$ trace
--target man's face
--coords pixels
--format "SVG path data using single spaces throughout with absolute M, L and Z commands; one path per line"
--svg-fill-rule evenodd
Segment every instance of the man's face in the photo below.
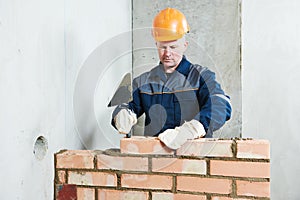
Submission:
M 168 73 L 172 73 L 176 68 L 182 59 L 184 53 L 186 49 L 188 44 L 185 39 L 186 38 L 180 38 L 182 39 L 172 41 L 168 41 L 158 42 L 156 43 L 158 51 L 159 58 L 161 62 L 164 66 L 166 72 Z

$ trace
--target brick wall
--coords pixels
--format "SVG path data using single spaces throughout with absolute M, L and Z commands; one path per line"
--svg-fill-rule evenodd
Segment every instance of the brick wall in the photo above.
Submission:
M 270 199 L 270 165 L 269 142 L 265 140 L 245 139 L 200 139 L 189 141 L 176 151 L 171 151 L 156 138 L 133 137 L 121 139 L 120 149 L 112 149 L 104 151 L 78 150 L 62 150 L 55 155 L 55 200 L 66 200 L 70 199 L 85 200 L 180 200 L 227 200 Z

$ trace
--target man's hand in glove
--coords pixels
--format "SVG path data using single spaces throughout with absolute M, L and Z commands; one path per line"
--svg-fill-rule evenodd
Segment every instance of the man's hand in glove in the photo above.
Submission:
M 114 119 L 115 121 L 115 125 L 120 134 L 125 134 L 129 133 L 133 125 L 135 125 L 137 123 L 137 119 L 136 114 L 131 111 L 132 110 L 125 109 L 121 109 L 117 115 L 116 115 Z
M 206 133 L 204 128 L 202 124 L 198 121 L 193 119 L 193 120 L 186 122 L 180 126 L 175 128 L 176 129 L 168 129 L 161 133 L 158 137 L 164 144 L 170 148 L 175 150 L 182 146 L 187 140 L 192 139 L 203 137 L 204 137 Z

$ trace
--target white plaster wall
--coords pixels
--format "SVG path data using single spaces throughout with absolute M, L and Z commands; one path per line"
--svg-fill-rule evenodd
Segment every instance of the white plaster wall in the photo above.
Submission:
M 87 1 L 77 0 L 66 0 L 65 19 L 66 73 L 66 93 L 67 97 L 66 111 L 67 109 L 66 125 L 67 132 L 72 132 L 81 142 L 82 148 L 91 149 L 103 149 L 119 147 L 119 141 L 122 136 L 110 125 L 111 121 L 111 117 L 114 107 L 108 108 L 107 106 L 114 92 L 118 85 L 122 80 L 122 76 L 131 71 L 132 67 L 131 58 L 131 0 L 122 1 L 118 0 L 109 1 L 101 0 L 91 0 Z
M 300 1 L 296 0 L 283 1 L 279 0 L 253 0 L 242 2 L 242 60 L 243 66 L 242 70 L 243 106 L 243 137 L 265 138 L 271 141 L 271 200 L 278 200 L 286 199 L 291 200 L 296 200 L 300 199 L 299 189 L 300 181 L 300 161 L 299 157 L 300 153 L 300 139 L 299 128 L 300 122 L 300 91 L 299 87 L 300 83 L 300 14 L 299 10 L 300 6 Z
M 98 0 L 81 1 L 77 0 L 59 0 L 45 1 L 29 0 L 25 1 L 17 0 L 0 0 L 0 134 L 2 143 L 0 153 L 0 177 L 1 199 L 40 200 L 53 199 L 53 183 L 54 177 L 53 154 L 61 149 L 79 149 L 85 147 L 76 133 L 72 103 L 74 87 L 78 71 L 91 52 L 107 39 L 130 29 L 131 23 L 130 9 L 131 7 L 130 0 L 123 1 L 115 0 L 108 1 Z M 33 153 L 35 140 L 41 135 L 48 140 L 48 148 L 45 156 L 42 160 L 38 160 Z

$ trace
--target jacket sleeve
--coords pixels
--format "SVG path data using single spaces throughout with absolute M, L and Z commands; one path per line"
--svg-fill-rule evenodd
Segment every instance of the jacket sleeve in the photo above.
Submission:
M 133 80 L 132 87 L 133 87 L 132 92 L 132 100 L 128 103 L 124 103 L 120 105 L 117 106 L 114 110 L 112 114 L 111 126 L 112 125 L 116 129 L 114 119 L 116 115 L 120 112 L 121 109 L 128 109 L 135 113 L 138 116 L 136 117 L 140 117 L 143 113 L 144 111 L 141 102 L 140 94 L 138 85 L 139 79 L 137 79 L 137 78 Z
M 200 86 L 198 92 L 198 99 L 200 107 L 200 112 L 193 118 L 201 122 L 207 132 L 206 137 L 212 137 L 213 131 L 217 130 L 224 125 L 226 121 L 230 119 L 232 110 L 229 96 L 225 95 L 224 91 L 221 88 L 220 84 L 216 81 L 215 77 L 215 73 L 207 69 L 205 69 L 200 72 Z

